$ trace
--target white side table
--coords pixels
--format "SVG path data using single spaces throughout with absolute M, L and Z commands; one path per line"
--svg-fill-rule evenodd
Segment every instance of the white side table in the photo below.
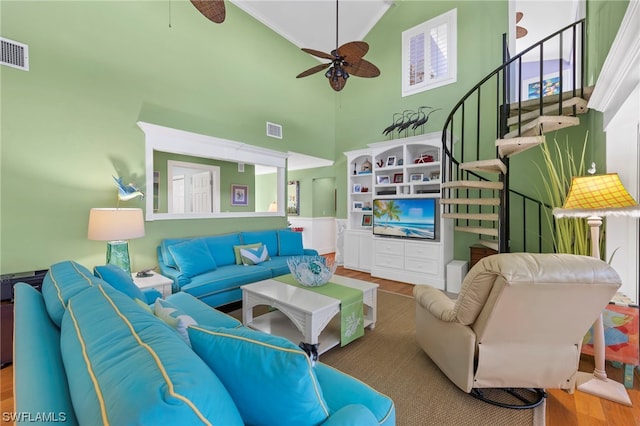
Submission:
M 135 272 L 131 274 L 134 282 L 140 289 L 154 288 L 161 292 L 164 298 L 172 294 L 172 286 L 173 282 L 171 279 L 153 271 L 150 271 L 152 275 L 148 277 L 137 277 Z

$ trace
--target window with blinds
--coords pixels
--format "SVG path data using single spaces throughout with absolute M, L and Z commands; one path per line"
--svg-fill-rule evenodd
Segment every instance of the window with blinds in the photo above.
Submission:
M 457 75 L 457 10 L 454 9 L 446 13 L 403 32 L 402 37 L 402 69 L 403 73 L 402 84 L 402 97 L 456 82 Z

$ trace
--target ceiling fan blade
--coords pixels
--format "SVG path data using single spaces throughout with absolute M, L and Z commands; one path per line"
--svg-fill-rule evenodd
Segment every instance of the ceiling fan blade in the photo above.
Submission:
M 369 45 L 365 42 L 359 41 L 355 41 L 344 44 L 338 48 L 338 55 L 344 57 L 349 61 L 354 62 L 359 59 L 360 59 L 367 53 L 369 49 Z
M 363 59 L 357 61 L 344 66 L 345 70 L 351 75 L 359 77 L 371 78 L 376 77 L 380 75 L 380 71 L 375 65 L 368 61 Z
M 335 59 L 335 57 L 327 53 L 312 49 L 304 48 L 301 49 L 301 50 L 314 56 L 326 59 L 333 60 Z
M 297 75 L 296 78 L 300 78 L 308 76 L 323 70 L 327 68 L 331 65 L 331 63 L 327 63 L 325 64 L 321 64 L 313 67 Z
M 342 90 L 346 84 L 347 80 L 340 78 L 335 79 L 329 78 L 328 80 L 330 85 L 334 91 L 338 91 L 337 92 Z
M 225 19 L 225 7 L 224 0 L 191 0 L 191 3 L 195 6 L 198 11 L 208 19 L 215 23 L 222 23 Z
M 519 26 L 516 26 L 516 39 L 522 38 L 528 34 L 528 30 L 523 27 Z

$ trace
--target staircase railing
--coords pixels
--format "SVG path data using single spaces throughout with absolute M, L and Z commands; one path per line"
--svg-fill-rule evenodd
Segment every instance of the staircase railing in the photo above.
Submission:
M 536 104 L 540 115 L 563 115 L 563 97 L 584 97 L 584 61 L 585 23 L 583 19 L 559 30 L 509 59 L 506 54 L 501 65 L 492 71 L 462 97 L 449 114 L 445 122 L 442 135 L 443 157 L 442 182 L 456 180 L 491 180 L 485 174 L 459 168 L 462 163 L 500 158 L 494 143 L 498 139 L 502 139 L 511 131 L 516 137 L 522 135 L 522 109 Z M 445 212 L 470 213 L 499 213 L 497 244 L 500 252 L 517 251 L 543 251 L 543 240 L 550 241 L 551 230 L 543 224 L 543 217 L 548 207 L 534 197 L 509 189 L 509 158 L 505 157 L 500 160 L 507 166 L 507 173 L 500 174 L 498 179 L 504 183 L 500 206 L 473 205 L 445 205 Z M 482 190 L 443 188 L 442 197 L 448 199 L 454 190 L 468 198 L 482 197 Z M 527 79 L 528 87 L 523 87 L 524 81 L 523 62 L 528 65 L 532 56 L 537 58 L 539 65 L 533 78 Z M 535 82 L 539 92 L 538 101 L 523 99 L 525 89 L 535 89 Z M 558 59 L 544 61 L 545 53 L 552 49 L 553 43 L 558 43 Z M 557 99 L 550 104 L 544 93 L 545 86 L 550 84 Z M 509 126 L 508 121 L 512 109 L 517 110 L 517 122 Z M 557 73 L 557 78 L 551 81 L 544 76 Z M 522 230 L 517 237 L 511 234 L 513 229 Z M 524 207 L 516 209 L 511 199 L 513 195 L 516 204 Z M 482 221 L 477 220 L 474 225 L 483 226 Z M 570 52 L 567 57 L 563 54 L 568 48 Z M 548 107 L 557 104 L 557 109 Z M 510 214 L 511 209 L 518 215 Z M 467 223 L 472 219 L 464 219 Z

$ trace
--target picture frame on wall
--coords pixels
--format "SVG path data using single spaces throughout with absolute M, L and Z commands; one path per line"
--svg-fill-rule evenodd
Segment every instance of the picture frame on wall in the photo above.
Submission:
M 249 202 L 248 185 L 231 184 L 231 206 L 248 206 Z
M 372 226 L 372 223 L 373 215 L 369 214 L 364 214 L 362 218 L 362 226 L 364 227 L 368 227 Z

